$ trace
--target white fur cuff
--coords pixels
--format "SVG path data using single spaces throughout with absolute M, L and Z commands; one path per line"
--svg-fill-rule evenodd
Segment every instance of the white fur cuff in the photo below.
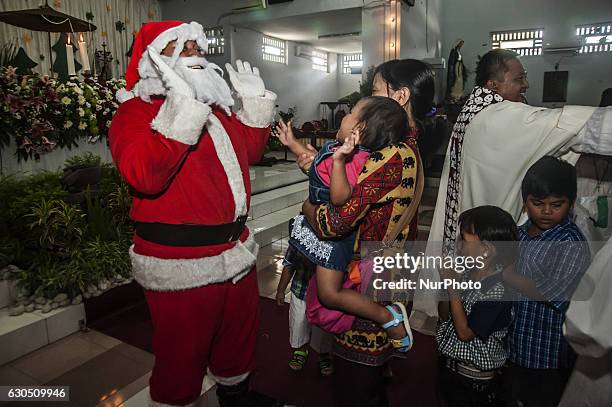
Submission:
M 120 104 L 135 97 L 135 96 L 134 92 L 130 91 L 128 91 L 124 88 L 122 88 L 117 91 L 115 95 L 117 100 Z
M 228 386 L 232 386 L 242 382 L 249 376 L 250 372 L 245 373 L 237 376 L 231 377 L 223 377 L 215 376 L 208 368 L 207 375 L 213 380 L 217 383 L 223 385 Z
M 151 124 L 151 127 L 166 137 L 189 145 L 193 145 L 197 143 L 205 125 L 211 112 L 211 108 L 207 105 L 189 97 L 170 91 L 168 94 L 157 115 Z
M 197 399 L 195 402 L 182 406 L 174 405 L 158 402 L 155 401 L 151 399 L 149 394 L 149 404 L 148 402 L 149 407 L 194 407 L 198 404 Z
M 173 291 L 189 289 L 211 284 L 225 282 L 231 280 L 234 284 L 245 276 L 256 262 L 259 247 L 254 239 L 254 235 L 250 234 L 244 242 L 237 242 L 235 246 L 215 256 L 193 259 L 164 259 L 135 253 L 132 245 L 130 253 L 133 275 L 137 282 L 147 289 L 157 291 Z
M 275 104 L 277 97 L 275 93 L 266 90 L 263 97 L 240 97 L 242 102 L 242 107 L 237 114 L 237 116 L 242 123 L 250 127 L 263 128 L 269 126 L 273 119 L 274 115 Z

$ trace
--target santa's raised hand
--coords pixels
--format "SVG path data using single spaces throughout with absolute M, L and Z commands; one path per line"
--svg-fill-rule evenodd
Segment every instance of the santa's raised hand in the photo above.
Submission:
M 238 60 L 236 60 L 236 69 L 233 68 L 231 64 L 226 63 L 226 69 L 229 75 L 231 84 L 238 95 L 242 97 L 253 97 L 257 96 L 259 97 L 264 96 L 266 89 L 263 81 L 260 75 L 258 68 L 252 67 L 249 62 Z
M 165 62 L 156 49 L 148 45 L 148 53 L 151 60 L 158 71 L 165 86 L 168 91 L 174 91 L 175 93 L 183 95 L 190 98 L 195 98 L 195 90 L 182 78 L 169 66 Z

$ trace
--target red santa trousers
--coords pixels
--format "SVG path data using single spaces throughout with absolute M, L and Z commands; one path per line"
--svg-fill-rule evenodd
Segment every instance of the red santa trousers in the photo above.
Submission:
M 154 326 L 153 349 L 155 356 L 155 363 L 150 381 L 150 391 L 151 399 L 158 403 L 180 406 L 191 403 L 199 397 L 203 379 L 207 369 L 217 378 L 235 378 L 251 371 L 254 363 L 254 355 L 260 311 L 256 269 L 254 267 L 247 275 L 235 284 L 231 282 L 219 283 L 181 291 L 156 291 L 144 290 Z

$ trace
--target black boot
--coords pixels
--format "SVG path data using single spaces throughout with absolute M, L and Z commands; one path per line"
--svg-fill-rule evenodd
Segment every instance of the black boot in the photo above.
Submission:
M 284 406 L 284 403 L 252 390 L 249 390 L 249 377 L 243 381 L 235 385 L 225 385 L 217 384 L 216 392 L 220 407 L 280 407 Z

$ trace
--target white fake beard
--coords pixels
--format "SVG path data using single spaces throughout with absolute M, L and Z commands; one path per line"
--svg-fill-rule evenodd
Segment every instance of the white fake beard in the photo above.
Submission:
M 228 114 L 230 114 L 230 108 L 234 103 L 230 89 L 222 76 L 222 71 L 217 65 L 210 63 L 203 57 L 180 57 L 177 62 L 174 68 L 175 72 L 189 84 L 195 91 L 197 100 L 203 103 L 210 104 L 214 104 L 222 108 Z M 192 68 L 198 66 L 202 68 Z

